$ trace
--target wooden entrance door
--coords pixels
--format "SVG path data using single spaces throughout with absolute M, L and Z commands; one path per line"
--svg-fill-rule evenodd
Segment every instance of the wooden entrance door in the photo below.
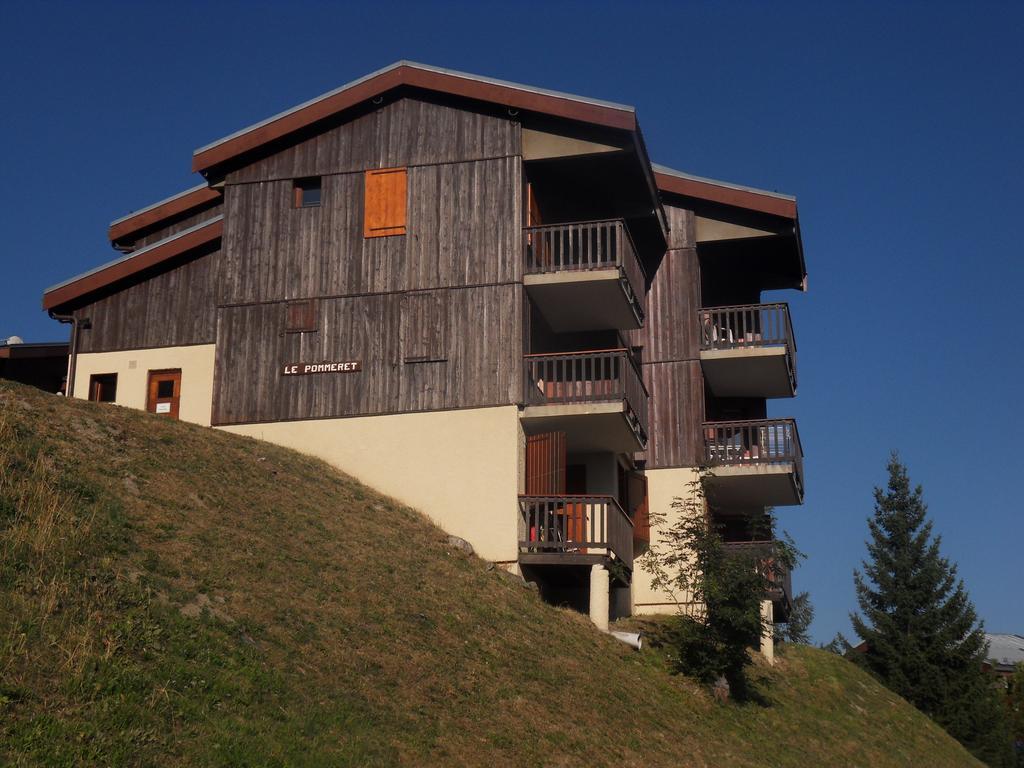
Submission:
M 147 410 L 153 413 L 166 415 L 174 419 L 178 419 L 179 415 L 180 389 L 181 385 L 181 369 L 149 371 L 147 402 Z

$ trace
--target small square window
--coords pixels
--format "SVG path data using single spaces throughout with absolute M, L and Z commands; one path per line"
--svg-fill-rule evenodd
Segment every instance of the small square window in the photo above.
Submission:
M 285 306 L 285 332 L 289 333 L 300 332 L 311 332 L 317 330 L 317 322 L 316 301 L 312 299 L 288 302 Z
M 294 184 L 293 193 L 294 207 L 298 208 L 311 207 L 319 207 L 321 204 L 321 177 L 312 177 L 295 180 Z
M 116 402 L 117 374 L 111 373 L 109 374 L 95 374 L 90 377 L 89 394 L 89 400 L 97 402 Z
M 172 398 L 174 395 L 174 380 L 170 379 L 159 380 L 157 384 L 157 398 L 160 399 Z

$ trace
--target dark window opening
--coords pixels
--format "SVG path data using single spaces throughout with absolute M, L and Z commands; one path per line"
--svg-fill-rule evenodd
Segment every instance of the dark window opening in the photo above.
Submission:
M 321 177 L 311 177 L 309 178 L 299 179 L 294 182 L 294 207 L 298 208 L 309 207 L 319 207 L 321 204 Z
M 95 374 L 90 377 L 89 394 L 89 400 L 97 402 L 116 402 L 117 374 L 110 374 Z
M 172 398 L 174 395 L 174 380 L 160 380 L 157 385 L 157 398 L 161 399 L 168 398 Z
M 297 301 L 287 302 L 285 306 L 285 332 L 291 333 L 296 332 L 312 332 L 317 330 L 317 323 L 316 300 L 309 299 Z

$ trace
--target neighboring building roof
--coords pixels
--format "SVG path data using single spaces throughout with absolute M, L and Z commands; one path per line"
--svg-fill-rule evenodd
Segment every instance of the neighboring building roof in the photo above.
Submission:
M 113 243 L 173 216 L 178 215 L 221 198 L 221 191 L 209 187 L 205 182 L 110 222 L 108 233 L 109 240 Z
M 1024 636 L 1013 634 L 996 634 L 986 633 L 985 637 L 988 642 L 987 661 L 996 669 L 1002 671 L 1012 671 L 1016 665 L 1024 663 Z
M 191 169 L 202 172 L 400 86 L 410 86 L 502 105 L 510 108 L 527 110 L 628 131 L 638 131 L 634 107 L 426 65 L 402 60 L 195 150 Z
M 653 164 L 656 180 L 659 190 L 795 220 L 797 219 L 797 205 L 795 197 L 774 192 L 696 176 L 661 165 Z
M 15 359 L 64 356 L 68 354 L 69 342 L 47 342 L 23 343 L 5 344 L 0 345 L 0 359 Z
M 50 310 L 120 280 L 157 265 L 205 244 L 210 243 L 221 237 L 223 228 L 223 216 L 219 215 L 208 220 L 62 282 L 47 289 L 43 295 L 43 309 Z

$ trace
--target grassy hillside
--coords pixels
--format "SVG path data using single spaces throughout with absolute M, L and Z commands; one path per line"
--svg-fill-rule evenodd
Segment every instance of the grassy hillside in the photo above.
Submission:
M 542 604 L 533 591 L 453 548 L 419 513 L 382 497 L 318 461 L 259 442 L 118 408 L 71 401 L 0 382 L 0 765 L 420 765 L 953 766 L 976 765 L 965 751 L 916 711 L 839 657 L 811 649 L 787 649 L 776 668 L 757 672 L 767 705 L 720 705 L 686 679 L 669 675 L 658 652 L 637 653 L 594 630 L 586 618 Z

